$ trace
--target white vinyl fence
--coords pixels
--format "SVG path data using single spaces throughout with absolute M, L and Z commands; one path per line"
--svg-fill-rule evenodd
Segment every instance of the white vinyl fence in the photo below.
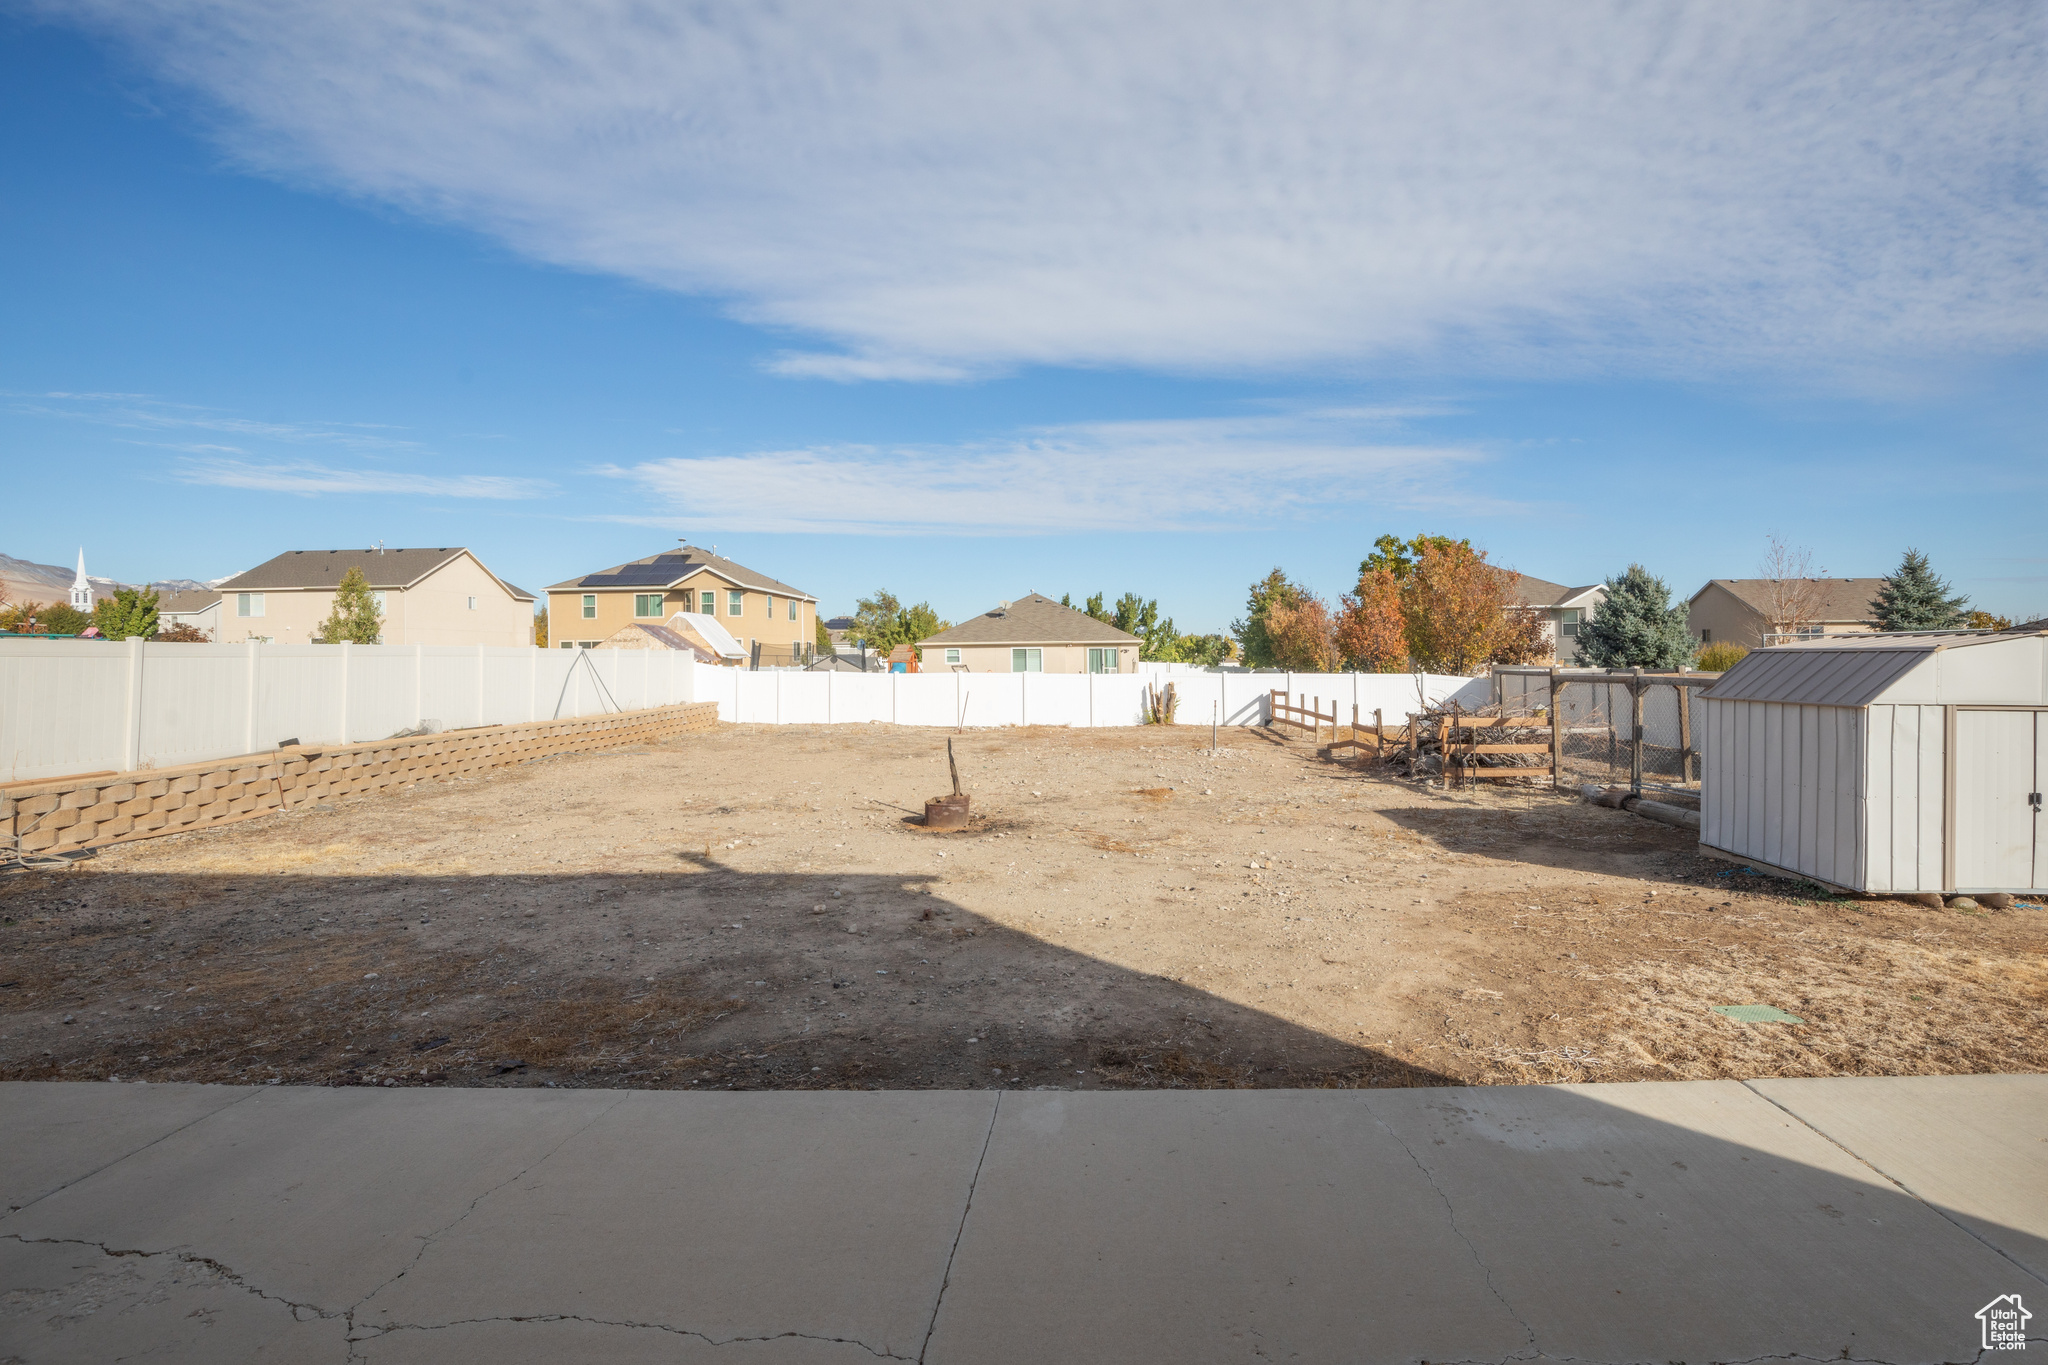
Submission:
M 1390 674 L 1228 673 L 1178 670 L 1166 675 L 1126 674 L 961 673 L 881 674 L 744 670 L 698 665 L 692 700 L 718 702 L 720 720 L 772 724 L 829 724 L 875 722 L 925 726 L 1053 725 L 1083 727 L 1129 726 L 1142 723 L 1142 699 L 1147 684 L 1174 684 L 1180 724 L 1259 725 L 1268 719 L 1269 692 L 1283 689 L 1297 705 L 1337 706 L 1340 722 L 1350 724 L 1353 704 L 1368 723 L 1376 706 L 1393 725 L 1422 704 L 1453 696 L 1473 707 L 1491 700 L 1489 680 L 1432 675 Z
M 310 744 L 376 740 L 432 722 L 439 730 L 563 718 L 695 701 L 718 702 L 720 720 L 780 724 L 888 723 L 923 726 L 1126 726 L 1139 724 L 1145 684 L 1174 682 L 1182 725 L 1258 725 L 1268 719 L 1268 692 L 1285 689 L 1297 705 L 1337 705 L 1340 721 L 1382 707 L 1390 724 L 1427 701 L 1455 695 L 1473 706 L 1488 700 L 1486 679 L 1410 675 L 1181 672 L 1157 679 L 1139 675 L 959 674 L 866 674 L 754 671 L 700 664 L 681 651 L 546 650 L 529 647 L 114 643 L 0 638 L 0 782 L 163 767 L 270 749 L 286 739 Z
M 0 639 L 0 781 L 28 780 L 84 772 L 163 767 L 265 750 L 289 738 L 312 744 L 375 740 L 433 721 L 441 729 L 564 718 L 690 701 L 690 658 L 666 651 L 543 650 L 530 647 L 120 643 Z

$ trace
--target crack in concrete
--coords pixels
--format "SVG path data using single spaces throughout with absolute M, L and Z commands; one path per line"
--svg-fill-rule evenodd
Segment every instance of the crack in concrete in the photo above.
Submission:
M 916 1358 L 918 1365 L 923 1365 L 942 1308 L 945 1295 L 950 1283 L 951 1270 L 966 1228 L 974 1196 L 1000 1112 L 1001 1101 L 1005 1092 L 997 1090 L 984 1140 L 964 1201 L 962 1214 L 947 1258 L 939 1290 L 930 1319 Z
M 616 1320 L 564 1313 L 540 1313 L 528 1315 L 507 1315 L 453 1320 L 434 1324 L 391 1324 L 383 1327 L 364 1329 L 374 1335 L 354 1340 L 372 1340 L 387 1334 L 408 1331 L 439 1331 L 462 1326 L 493 1323 L 543 1324 L 569 1322 L 660 1332 L 699 1339 L 712 1346 L 762 1342 L 784 1339 L 798 1339 L 855 1346 L 880 1359 L 910 1362 L 914 1359 L 879 1349 L 857 1339 L 794 1331 L 717 1338 L 700 1331 L 662 1323 Z
M 206 1121 L 246 1101 L 261 1091 L 256 1087 L 249 1087 L 244 1094 L 153 1138 L 134 1149 L 108 1161 L 101 1166 L 60 1184 L 31 1199 L 28 1203 L 9 1208 L 0 1221 L 30 1208 L 53 1195 L 91 1178 L 123 1162 L 195 1125 Z
M 240 1273 L 215 1258 L 179 1249 L 150 1250 L 139 1248 L 118 1248 L 90 1239 L 55 1237 L 28 1237 L 11 1233 L 0 1233 L 0 1237 L 25 1245 L 69 1245 L 93 1248 L 110 1258 L 129 1258 L 150 1259 L 169 1257 L 181 1263 L 203 1266 L 215 1272 L 234 1286 L 265 1301 L 284 1305 L 292 1311 L 295 1320 L 304 1321 L 298 1314 L 305 1311 L 322 1320 L 346 1317 L 347 1310 L 329 1310 L 308 1302 L 294 1300 L 266 1291 L 251 1283 Z
M 438 1228 L 420 1236 L 420 1247 L 412 1253 L 412 1260 L 344 1310 L 348 1323 L 348 1335 L 352 1341 L 356 1330 L 356 1312 L 375 1297 L 414 1271 L 437 1239 L 458 1229 L 464 1219 L 476 1213 L 478 1204 L 541 1167 L 552 1156 L 591 1130 L 619 1106 L 633 1098 L 633 1091 L 626 1091 L 593 1115 L 588 1123 L 569 1134 L 564 1134 L 561 1140 L 488 1189 L 482 1191 L 464 1207 L 462 1212 Z M 358 1359 L 351 1346 L 347 1359 Z
M 1927 1199 L 1900 1180 L 1787 1106 L 1760 1090 L 1751 1081 L 1742 1081 L 1744 1088 L 1769 1103 L 1836 1148 L 2012 1265 L 2037 1283 L 2048 1285 L 2047 1279 L 1953 1215 L 1947 1210 Z
M 1502 1361 L 1536 1359 L 1544 1358 L 1533 1327 L 1514 1307 L 1499 1288 L 1490 1267 L 1460 1226 L 1454 1205 L 1431 1171 L 1394 1127 L 1374 1110 L 1369 1097 L 1364 1105 L 1376 1122 L 1403 1150 L 1421 1173 L 1444 1205 L 1451 1230 L 1465 1246 L 1474 1263 L 1481 1271 L 1489 1291 L 1500 1305 L 1528 1335 L 1529 1351 L 1508 1354 Z

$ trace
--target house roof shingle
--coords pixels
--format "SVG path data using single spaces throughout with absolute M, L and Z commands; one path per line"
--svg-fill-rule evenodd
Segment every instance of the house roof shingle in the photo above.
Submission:
M 547 591 L 568 591 L 581 588 L 604 590 L 660 588 L 665 589 L 698 572 L 709 571 L 744 587 L 814 602 L 818 599 L 802 590 L 760 574 L 734 562 L 695 547 L 685 546 L 552 585 Z
M 336 588 L 349 568 L 361 568 L 372 590 L 406 590 L 455 559 L 471 552 L 464 547 L 433 548 L 399 548 L 285 552 L 219 585 L 220 593 L 255 591 Z M 532 602 L 535 597 L 498 577 L 499 581 L 515 599 Z
M 1872 602 L 1883 583 L 1883 578 L 1820 578 L 1807 580 L 1818 588 L 1818 599 L 1812 619 L 1817 624 L 1861 623 L 1870 619 Z M 1688 606 L 1717 584 L 1760 615 L 1769 615 L 1773 579 L 1712 579 L 1688 600 Z
M 1602 586 L 1595 584 L 1574 587 L 1543 580 L 1524 574 L 1516 574 L 1515 596 L 1523 605 L 1533 607 L 1551 607 L 1560 606 Z
M 1038 594 L 1034 593 L 966 621 L 919 642 L 922 647 L 970 644 L 1050 645 L 1071 644 L 1142 644 L 1138 637 Z
M 218 591 L 203 591 L 185 590 L 160 600 L 158 609 L 160 613 L 179 614 L 190 614 L 205 610 L 222 600 Z

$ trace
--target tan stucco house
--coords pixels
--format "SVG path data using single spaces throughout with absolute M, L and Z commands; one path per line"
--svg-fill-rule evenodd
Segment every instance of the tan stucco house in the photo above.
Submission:
M 997 604 L 996 608 L 919 642 L 922 653 L 922 671 L 1089 673 L 1136 673 L 1142 641 L 1138 637 L 1035 593 L 1015 601 Z
M 383 616 L 382 644 L 531 646 L 535 597 L 497 578 L 465 547 L 286 552 L 219 585 L 219 625 L 214 637 L 217 642 L 313 643 L 331 610 L 335 590 L 349 568 L 361 568 Z
M 547 588 L 550 637 L 559 648 L 593 648 L 635 623 L 663 624 L 678 613 L 712 616 L 751 656 L 755 643 L 761 643 L 764 663 L 772 658 L 783 663 L 815 646 L 816 597 L 704 550 L 686 546 L 569 580 Z
M 1589 619 L 1593 610 L 1607 596 L 1604 584 L 1571 587 L 1515 573 L 1514 598 L 1523 606 L 1537 613 L 1543 618 L 1553 657 L 1563 666 L 1582 661 L 1577 641 L 1580 626 Z
M 1691 635 L 1702 644 L 1732 643 L 1754 648 L 1764 645 L 1767 635 L 1801 637 L 1871 632 L 1872 603 L 1883 584 L 1882 578 L 1820 578 L 1778 580 L 1760 579 L 1712 579 L 1689 599 L 1687 623 Z

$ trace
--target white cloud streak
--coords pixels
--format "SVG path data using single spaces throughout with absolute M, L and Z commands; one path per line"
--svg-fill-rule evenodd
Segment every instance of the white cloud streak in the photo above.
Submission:
M 318 447 L 368 462 L 401 460 L 417 465 L 438 458 L 424 443 L 390 433 L 399 429 L 371 423 L 298 423 L 254 420 L 195 405 L 171 403 L 144 394 L 53 392 L 11 395 L 13 411 L 21 415 L 82 422 L 133 433 L 125 441 L 172 450 L 184 457 L 167 475 L 178 482 L 307 496 L 327 494 L 401 494 L 491 500 L 538 498 L 554 490 L 549 481 L 511 476 L 456 474 L 374 467 L 336 468 L 296 455 L 278 455 L 277 449 Z M 179 438 L 190 432 L 237 437 L 243 444 Z
M 684 530 L 880 534 L 1065 534 L 1113 531 L 1220 531 L 1349 513 L 1360 507 L 1476 513 L 1517 510 L 1503 501 L 1467 495 L 1455 486 L 1454 473 L 1489 458 L 1474 447 L 1361 442 L 1341 419 L 1310 413 L 1298 416 L 1088 424 L 1041 429 L 1011 440 L 952 446 L 837 446 L 657 460 L 599 471 L 639 485 L 652 504 L 668 510 L 616 519 Z
M 253 168 L 474 227 L 541 259 L 726 299 L 736 316 L 808 339 L 767 362 L 784 374 L 844 380 L 944 380 L 1031 364 L 1133 366 L 1191 372 L 1453 366 L 1465 372 L 1837 371 L 2033 348 L 2047 335 L 2048 150 L 2038 109 L 2048 76 L 2043 10 L 2031 0 L 1928 6 L 1741 1 L 1521 5 L 1445 0 L 1259 5 L 1212 0 L 1027 0 L 1002 6 L 800 1 L 652 6 L 632 0 L 509 0 L 485 7 L 412 0 L 64 0 L 50 15 L 117 34 L 163 75 L 206 95 L 224 141 Z
M 173 475 L 179 482 L 313 497 L 333 494 L 412 495 L 466 499 L 515 500 L 542 497 L 552 486 L 543 481 L 503 476 L 426 474 L 372 469 L 335 469 L 309 463 L 260 463 L 212 458 L 187 460 Z

